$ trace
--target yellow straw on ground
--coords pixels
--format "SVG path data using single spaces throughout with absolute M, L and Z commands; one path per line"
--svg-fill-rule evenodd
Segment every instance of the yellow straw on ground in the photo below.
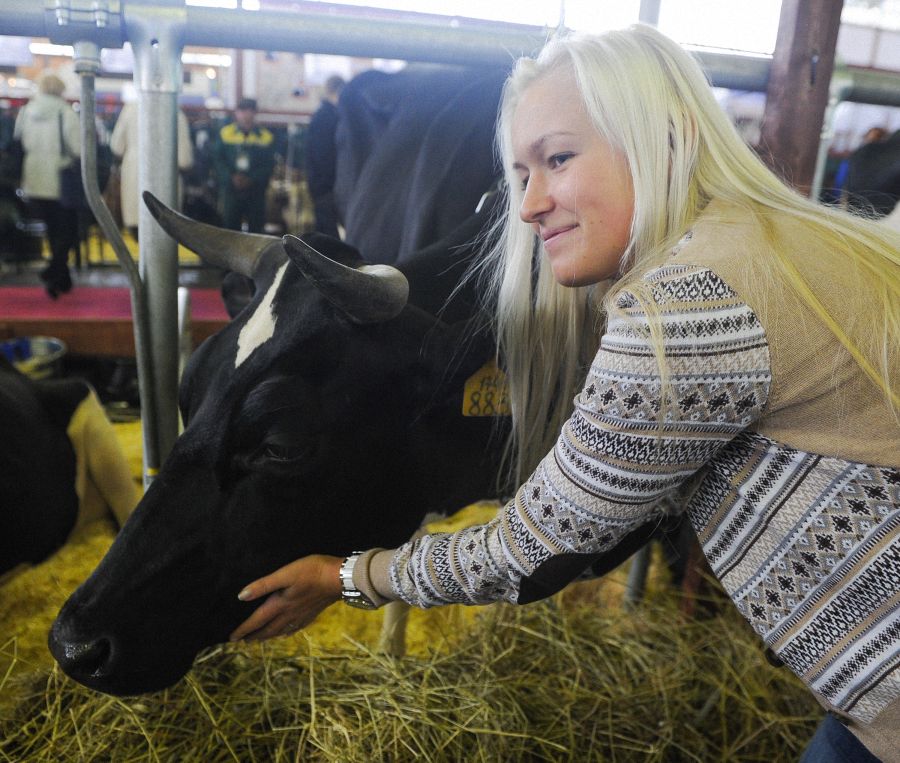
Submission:
M 767 664 L 758 639 L 729 603 L 713 602 L 714 615 L 686 620 L 655 564 L 645 603 L 628 612 L 620 606 L 625 573 L 618 571 L 603 581 L 578 583 L 547 601 L 528 606 L 450 607 L 411 612 L 407 657 L 391 658 L 375 653 L 382 614 L 332 606 L 305 632 L 261 644 L 228 644 L 206 651 L 184 681 L 168 690 L 139 698 L 119 699 L 93 693 L 66 678 L 53 664 L 45 644 L 49 627 L 63 601 L 96 565 L 115 536 L 113 526 L 100 521 L 84 528 L 45 563 L 6 577 L 0 586 L 0 762 L 165 761 L 355 762 L 382 761 L 599 761 L 768 763 L 798 758 L 821 713 L 803 685 L 787 671 Z M 141 471 L 140 425 L 118 423 L 117 430 L 137 480 Z M 487 519 L 496 510 L 493 504 L 476 504 L 432 529 L 450 530 Z

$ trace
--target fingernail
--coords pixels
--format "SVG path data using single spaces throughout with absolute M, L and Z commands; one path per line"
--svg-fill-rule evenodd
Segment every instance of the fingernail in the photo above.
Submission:
M 251 598 L 251 591 L 249 587 L 243 589 L 238 595 L 238 600 L 245 601 Z

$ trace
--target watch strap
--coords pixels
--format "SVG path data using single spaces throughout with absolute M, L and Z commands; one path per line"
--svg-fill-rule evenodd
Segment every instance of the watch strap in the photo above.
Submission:
M 368 574 L 368 566 L 371 559 L 378 549 L 374 549 L 364 552 L 354 552 L 344 559 L 340 569 L 342 600 L 348 605 L 356 608 L 373 610 L 385 604 L 388 600 L 380 596 L 371 584 Z

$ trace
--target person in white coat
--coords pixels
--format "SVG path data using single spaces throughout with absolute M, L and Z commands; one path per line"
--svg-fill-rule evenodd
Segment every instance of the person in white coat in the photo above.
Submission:
M 125 102 L 114 127 L 110 142 L 110 147 L 114 155 L 121 160 L 121 208 L 123 225 L 136 240 L 138 236 L 139 207 L 141 190 L 138 174 L 138 107 L 133 89 L 127 89 L 122 93 Z M 193 166 L 193 153 L 188 120 L 180 109 L 177 113 L 177 166 L 179 171 L 186 171 Z M 177 195 L 180 201 L 181 195 L 180 182 Z
M 72 288 L 72 280 L 68 265 L 69 251 L 78 245 L 78 224 L 77 211 L 63 206 L 60 202 L 60 170 L 80 156 L 79 120 L 74 111 L 62 96 L 65 90 L 65 82 L 54 74 L 48 72 L 39 79 L 39 93 L 25 105 L 18 115 L 14 129 L 14 136 L 21 141 L 24 151 L 22 178 L 22 189 L 37 218 L 44 221 L 52 260 L 41 273 L 48 295 L 54 299 Z

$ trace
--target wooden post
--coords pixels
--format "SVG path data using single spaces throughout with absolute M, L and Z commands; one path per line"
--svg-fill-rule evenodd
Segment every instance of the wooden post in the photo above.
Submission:
M 771 68 L 759 148 L 760 154 L 773 170 L 802 193 L 808 193 L 813 179 L 823 117 L 828 98 L 843 0 L 783 0 L 776 45 Z

